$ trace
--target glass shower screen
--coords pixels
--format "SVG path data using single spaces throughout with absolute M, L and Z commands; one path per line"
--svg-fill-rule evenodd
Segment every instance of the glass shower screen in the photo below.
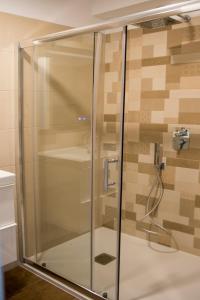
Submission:
M 24 87 L 24 139 L 24 150 L 26 154 L 24 164 L 25 209 L 26 257 L 34 261 L 41 266 L 79 285 L 90 288 L 91 276 L 91 183 L 92 161 L 92 124 L 93 72 L 94 34 L 88 34 L 75 37 L 64 39 L 34 47 L 29 55 L 25 52 L 23 56 L 24 70 L 24 81 L 31 78 L 34 83 L 30 92 L 26 93 Z M 25 124 L 27 106 L 31 106 L 32 124 Z M 33 189 L 30 191 L 26 190 L 29 185 Z M 29 219 L 30 212 L 35 215 Z M 30 177 L 27 172 L 31 173 Z
M 120 199 L 119 188 L 121 168 L 121 138 L 122 68 L 122 41 L 123 29 L 113 31 L 97 33 L 90 33 L 46 43 L 32 47 L 23 49 L 22 54 L 23 80 L 23 174 L 24 208 L 25 258 L 58 275 L 70 281 L 111 299 L 116 299 L 117 288 L 119 236 L 119 211 Z

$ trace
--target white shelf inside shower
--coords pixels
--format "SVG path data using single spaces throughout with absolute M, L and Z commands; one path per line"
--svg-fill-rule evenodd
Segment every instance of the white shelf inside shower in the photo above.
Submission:
M 67 160 L 79 162 L 86 162 L 92 160 L 91 153 L 88 149 L 87 146 L 83 147 L 75 146 L 77 147 L 61 148 L 40 152 L 37 154 L 41 157 L 51 158 Z M 104 157 L 111 157 L 116 156 L 116 152 L 114 151 L 106 151 L 101 155 L 102 159 Z

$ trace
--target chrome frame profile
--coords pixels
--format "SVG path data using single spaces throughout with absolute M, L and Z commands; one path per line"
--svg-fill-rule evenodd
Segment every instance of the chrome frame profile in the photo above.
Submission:
M 42 44 L 47 42 L 51 42 L 62 39 L 78 35 L 89 33 L 97 33 L 102 31 L 121 27 L 123 28 L 122 49 L 122 72 L 121 85 L 122 89 L 120 119 L 120 161 L 119 166 L 121 167 L 123 163 L 123 148 L 124 126 L 125 91 L 125 77 L 126 47 L 127 25 L 134 25 L 138 23 L 168 16 L 185 13 L 197 10 L 200 10 L 200 0 L 186 0 L 179 3 L 168 5 L 150 10 L 129 15 L 96 25 L 91 25 L 50 34 L 34 39 L 21 42 L 18 47 L 18 106 L 19 110 L 18 123 L 19 133 L 18 144 L 18 169 L 20 176 L 17 183 L 18 197 L 18 221 L 19 227 L 18 231 L 19 241 L 19 260 L 23 267 L 65 291 L 80 299 L 86 300 L 93 299 L 80 294 L 81 293 L 52 278 L 44 272 L 40 271 L 26 263 L 24 256 L 24 231 L 23 186 L 23 150 L 22 143 L 23 145 L 22 126 L 23 122 L 22 111 L 23 96 L 22 89 L 22 80 L 23 76 L 21 68 L 21 50 L 24 48 Z M 121 226 L 121 219 L 122 185 L 123 167 L 119 171 L 119 177 L 118 188 L 119 192 L 118 199 L 118 204 L 119 212 L 118 210 L 117 235 L 117 264 L 118 268 L 116 276 L 117 289 L 116 290 L 116 300 L 119 300 L 120 275 L 119 268 L 120 270 L 120 248 Z M 96 293 L 86 288 L 84 289 L 94 295 L 98 295 Z M 93 93 L 93 100 L 95 104 L 95 90 Z M 93 144 L 94 142 L 95 133 L 93 132 Z M 92 224 L 92 231 L 94 228 L 94 224 Z M 92 255 L 92 261 L 94 258 L 94 253 Z M 95 112 L 95 107 L 93 107 L 93 108 Z
M 20 43 L 20 47 L 23 48 L 35 45 L 44 44 L 42 43 L 50 42 L 65 38 L 70 37 L 77 35 L 101 31 L 118 27 L 123 27 L 129 25 L 134 25 L 138 23 L 159 18 L 185 13 L 191 11 L 200 10 L 200 4 L 199 0 L 184 0 L 184 1 L 177 3 L 163 6 L 142 12 L 132 14 L 117 18 L 112 19 L 109 21 L 93 25 L 85 26 L 71 29 L 39 37 L 34 39 L 23 41 Z

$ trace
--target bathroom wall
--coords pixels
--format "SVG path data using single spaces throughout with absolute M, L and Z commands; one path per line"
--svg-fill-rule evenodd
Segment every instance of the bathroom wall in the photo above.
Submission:
M 1 30 L 0 51 L 0 65 L 1 67 L 0 78 L 0 141 L 1 145 L 0 150 L 0 169 L 11 171 L 15 171 L 15 129 L 16 93 L 15 62 L 16 64 L 15 55 L 15 46 L 19 41 L 40 35 L 58 31 L 67 27 L 59 25 L 26 18 L 4 13 L 0 13 L 0 26 Z
M 159 29 L 139 29 L 129 28 L 128 35 L 127 67 L 126 76 L 126 92 L 125 143 L 123 193 L 122 231 L 126 233 L 145 239 L 148 235 L 142 230 L 145 228 L 149 229 L 148 220 L 140 220 L 144 216 L 147 197 L 154 179 L 153 161 L 154 155 L 154 143 L 161 144 L 163 151 L 163 157 L 166 164 L 163 176 L 165 190 L 163 198 L 158 210 L 156 221 L 170 231 L 171 235 L 165 234 L 162 230 L 157 237 L 150 236 L 152 241 L 195 254 L 200 256 L 200 189 L 199 172 L 200 146 L 199 142 L 200 134 L 200 109 L 199 105 L 200 97 L 200 64 L 199 60 L 200 42 L 200 17 L 192 18 L 192 22 Z M 111 89 L 107 93 L 107 105 L 111 105 L 109 101 L 116 105 L 116 89 L 119 84 L 119 79 L 116 58 L 120 50 L 115 42 L 116 49 L 111 53 L 112 59 L 106 66 L 105 80 L 112 81 Z M 179 154 L 172 148 L 172 134 L 174 129 L 187 126 L 191 133 L 190 145 L 188 150 L 182 150 Z M 104 204 L 104 212 L 105 226 L 114 227 L 116 216 L 116 202 L 111 200 Z M 108 133 L 112 125 L 114 135 L 115 130 L 112 124 L 116 114 L 110 113 L 105 115 L 105 123 Z M 107 48 L 112 48 L 112 40 L 108 40 Z M 176 54 L 180 62 L 174 63 Z

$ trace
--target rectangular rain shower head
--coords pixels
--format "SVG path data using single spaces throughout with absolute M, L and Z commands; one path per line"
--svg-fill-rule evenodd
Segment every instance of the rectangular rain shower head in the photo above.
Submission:
M 189 16 L 185 16 L 178 15 L 174 16 L 168 17 L 163 18 L 155 19 L 136 24 L 142 28 L 152 29 L 161 28 L 172 25 L 179 24 L 183 22 L 189 22 L 190 20 Z

